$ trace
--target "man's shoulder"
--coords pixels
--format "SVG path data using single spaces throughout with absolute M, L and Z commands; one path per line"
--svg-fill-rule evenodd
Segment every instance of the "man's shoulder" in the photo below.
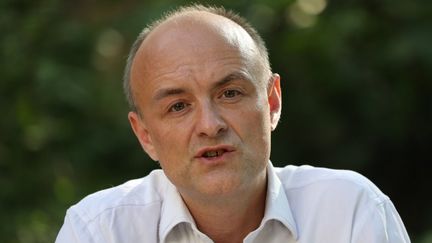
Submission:
M 142 178 L 130 180 L 120 185 L 110 188 L 98 191 L 87 196 L 73 206 L 68 210 L 78 215 L 83 221 L 90 221 L 105 213 L 114 211 L 120 208 L 137 207 L 151 207 L 155 204 L 161 204 L 163 197 L 163 193 L 169 181 L 161 170 L 154 170 L 148 175 Z
M 284 187 L 287 192 L 294 191 L 303 191 L 316 193 L 325 192 L 330 195 L 340 193 L 355 196 L 362 194 L 378 202 L 378 203 L 389 198 L 382 193 L 378 187 L 366 177 L 359 173 L 351 170 L 334 169 L 304 165 L 299 166 L 289 165 L 289 166 L 276 168 L 275 171 L 284 186 Z

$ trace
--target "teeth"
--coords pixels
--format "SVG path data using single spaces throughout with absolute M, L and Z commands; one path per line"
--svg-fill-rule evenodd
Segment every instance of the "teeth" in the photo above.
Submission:
M 222 153 L 223 152 L 219 150 L 217 151 L 209 151 L 205 153 L 204 152 L 204 157 L 216 157 L 221 155 Z
M 205 157 L 214 157 L 218 156 L 218 152 L 216 151 L 210 151 L 205 153 Z

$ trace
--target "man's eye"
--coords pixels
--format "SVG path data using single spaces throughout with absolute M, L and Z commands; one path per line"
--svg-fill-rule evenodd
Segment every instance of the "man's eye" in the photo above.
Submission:
M 233 98 L 239 95 L 240 94 L 242 94 L 237 90 L 226 90 L 225 92 L 224 90 L 223 96 L 226 98 Z
M 187 104 L 186 106 L 186 103 L 182 102 L 177 102 L 179 103 L 176 103 L 170 107 L 169 111 L 172 112 L 178 112 L 186 108 Z

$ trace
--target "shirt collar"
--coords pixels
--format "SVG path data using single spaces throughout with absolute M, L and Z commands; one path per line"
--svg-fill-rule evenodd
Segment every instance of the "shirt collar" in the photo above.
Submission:
M 274 168 L 271 162 L 269 162 L 267 168 L 268 182 L 265 214 L 262 220 L 261 225 L 262 225 L 271 220 L 276 220 L 280 222 L 291 232 L 296 240 L 298 236 L 297 229 L 285 191 L 281 182 L 277 176 Z M 189 223 L 192 227 L 196 226 L 194 220 L 182 199 L 175 186 L 167 179 L 167 185 L 161 211 L 161 218 L 159 232 L 159 238 L 161 242 L 165 242 L 165 239 L 169 232 L 177 225 L 181 223 Z
M 165 192 L 165 198 L 164 198 L 161 210 L 161 215 L 159 232 L 159 236 L 160 242 L 165 242 L 165 239 L 170 231 L 177 225 L 181 223 L 188 223 L 191 225 L 195 225 L 193 218 L 190 213 L 183 201 L 175 186 L 166 178 L 167 182 L 167 186 Z
M 276 174 L 275 168 L 273 166 L 270 161 L 267 168 L 268 179 L 266 205 L 265 214 L 261 223 L 263 225 L 270 220 L 276 220 L 282 223 L 291 233 L 296 240 L 298 238 L 298 234 L 296 225 L 283 185 Z

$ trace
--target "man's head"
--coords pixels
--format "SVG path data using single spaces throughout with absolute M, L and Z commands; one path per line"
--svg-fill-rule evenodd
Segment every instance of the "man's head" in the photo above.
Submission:
M 258 35 L 254 37 L 243 27 L 230 19 L 214 13 L 214 9 L 200 7 L 182 9 L 154 25 L 150 30 L 141 35 L 142 41 L 138 41 L 128 64 L 126 89 L 130 91 L 130 96 L 137 111 L 129 112 L 129 119 L 133 129 L 142 146 L 152 159 L 158 160 L 167 177 L 176 185 L 185 200 L 192 198 L 206 200 L 211 200 L 248 191 L 265 183 L 266 167 L 270 154 L 270 134 L 278 122 L 281 105 L 281 95 L 278 75 L 271 75 L 264 46 Z

